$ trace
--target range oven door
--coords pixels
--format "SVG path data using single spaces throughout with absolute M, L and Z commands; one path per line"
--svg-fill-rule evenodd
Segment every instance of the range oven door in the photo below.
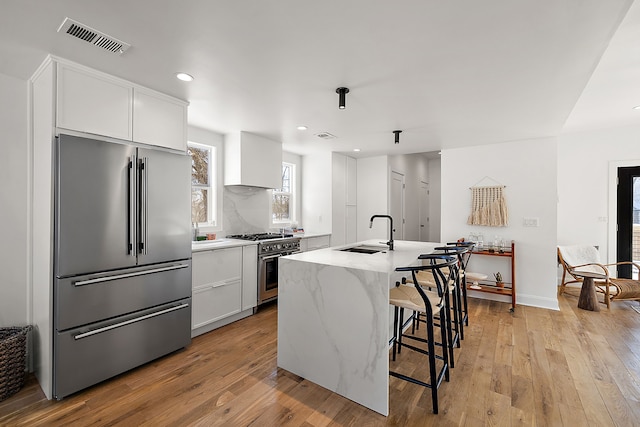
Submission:
M 282 254 L 276 254 L 262 257 L 259 257 L 258 286 L 258 305 L 272 300 L 276 298 L 278 293 L 278 259 Z

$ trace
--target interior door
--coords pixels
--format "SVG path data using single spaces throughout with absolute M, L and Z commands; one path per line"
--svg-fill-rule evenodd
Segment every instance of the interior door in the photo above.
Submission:
M 139 245 L 138 264 L 142 265 L 174 260 L 191 258 L 191 160 L 189 156 L 165 151 L 139 148 L 138 153 L 139 193 Z
M 130 204 L 131 178 L 135 179 L 129 167 L 135 155 L 135 148 L 127 145 L 62 134 L 56 140 L 55 210 L 55 273 L 58 277 L 104 271 L 134 266 L 136 261 L 130 226 L 132 210 Z
M 617 262 L 637 260 L 640 259 L 640 242 L 634 242 L 634 229 L 636 233 L 640 233 L 640 167 L 635 166 L 633 167 L 618 167 L 618 174 L 617 203 Z M 618 266 L 617 276 L 623 278 L 631 278 L 638 275 L 638 271 L 633 271 L 631 265 Z
M 395 230 L 394 239 L 403 240 L 404 238 L 404 175 L 396 171 L 392 171 L 391 176 L 390 207 L 389 211 L 394 221 L 394 226 Z
M 421 181 L 420 183 L 419 196 L 420 197 L 419 204 L 419 237 L 420 241 L 429 241 L 429 184 L 425 182 Z

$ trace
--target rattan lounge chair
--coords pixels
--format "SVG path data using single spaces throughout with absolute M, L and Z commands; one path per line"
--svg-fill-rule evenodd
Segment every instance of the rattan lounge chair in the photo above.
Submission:
M 558 296 L 567 291 L 567 285 L 575 283 L 582 283 L 582 279 L 572 273 L 575 271 L 588 271 L 598 273 L 604 275 L 605 279 L 595 281 L 596 291 L 603 295 L 603 302 L 610 309 L 610 301 L 629 300 L 636 300 L 640 301 L 640 280 L 636 280 L 611 277 L 616 274 L 615 269 L 609 270 L 610 267 L 626 264 L 631 264 L 640 270 L 640 266 L 636 263 L 632 262 L 622 262 L 610 264 L 601 264 L 599 253 L 595 247 L 586 245 L 574 245 L 572 246 L 558 246 L 557 252 L 559 261 L 563 268 L 562 280 L 558 290 Z

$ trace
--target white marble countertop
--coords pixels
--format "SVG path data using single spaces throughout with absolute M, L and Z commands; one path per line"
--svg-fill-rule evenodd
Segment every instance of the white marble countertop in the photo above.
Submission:
M 290 255 L 286 257 L 294 260 L 319 264 L 380 272 L 392 272 L 398 267 L 414 265 L 418 261 L 417 257 L 421 254 L 432 252 L 435 247 L 441 246 L 441 243 L 409 241 L 394 241 L 394 251 L 389 251 L 386 244 L 378 240 L 368 240 L 341 246 L 327 248 Z M 341 249 L 355 247 L 360 245 L 380 247 L 383 251 L 372 254 L 366 254 L 341 251 Z
M 389 289 L 400 274 L 394 268 L 419 264 L 418 255 L 431 252 L 442 244 L 432 242 L 394 241 L 394 252 L 376 239 L 282 257 L 279 262 L 278 329 L 278 366 L 376 411 L 388 416 L 389 370 L 389 338 L 392 333 L 393 313 L 389 306 Z M 379 247 L 383 251 L 372 254 L 346 252 L 339 250 L 362 245 Z
M 221 238 L 222 239 L 199 241 L 201 242 L 192 242 L 192 252 L 196 252 L 234 247 L 252 245 L 257 245 L 258 242 L 254 241 L 249 241 L 237 239 L 233 239 Z

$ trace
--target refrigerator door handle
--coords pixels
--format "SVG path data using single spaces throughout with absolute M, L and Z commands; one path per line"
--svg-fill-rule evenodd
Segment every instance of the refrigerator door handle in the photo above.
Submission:
M 129 255 L 133 257 L 137 257 L 136 250 L 136 237 L 137 233 L 136 226 L 137 221 L 136 218 L 136 208 L 135 210 L 137 196 L 136 191 L 137 186 L 136 183 L 136 178 L 137 174 L 136 171 L 137 160 L 135 155 L 132 155 L 130 159 L 129 168 L 129 195 L 128 218 L 129 222 L 128 251 Z
M 188 264 L 177 264 L 175 265 L 145 270 L 122 274 L 102 277 L 92 279 L 77 281 L 72 284 L 77 287 L 82 286 L 116 280 L 140 276 L 174 270 L 190 267 Z
M 140 164 L 141 184 L 140 213 L 140 228 L 141 226 L 140 234 L 139 253 L 143 254 L 147 254 L 148 228 L 148 177 L 149 157 L 143 157 Z
M 178 310 L 189 307 L 189 303 L 183 303 L 183 304 L 165 309 L 157 312 L 152 313 L 142 316 L 134 318 L 128 320 L 104 327 L 99 328 L 83 333 L 75 335 L 73 339 L 77 340 L 85 338 L 115 329 L 134 323 L 169 313 Z

